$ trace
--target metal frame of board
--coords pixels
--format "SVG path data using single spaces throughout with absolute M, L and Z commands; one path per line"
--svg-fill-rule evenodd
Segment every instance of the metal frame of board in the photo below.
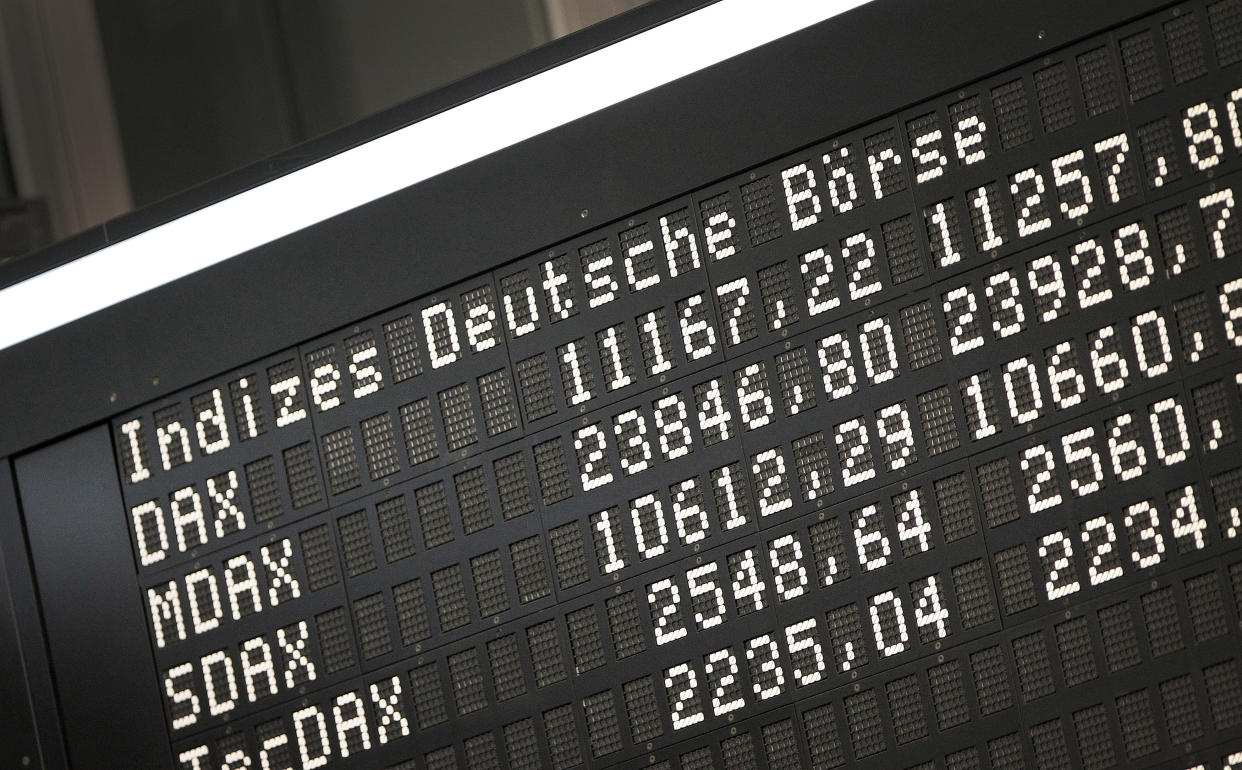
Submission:
M 27 548 L 29 526 L 13 483 L 15 459 L 72 434 L 66 445 L 94 440 L 87 430 L 118 414 L 234 367 L 531 253 L 791 150 L 807 145 L 1168 4 L 1165 0 L 1134 0 L 1121 11 L 1109 0 L 1049 0 L 1036 7 L 972 0 L 936 6 L 914 0 L 880 0 L 831 20 L 339 216 L 0 352 L 0 680 L 0 762 L 61 767 L 74 755 L 74 720 L 59 701 L 37 589 Z M 81 234 L 0 271 L 0 285 L 11 284 L 307 164 L 702 6 L 697 0 L 663 0 L 418 100 L 146 209 Z M 454 227 L 464 211 L 474 214 L 469 227 Z

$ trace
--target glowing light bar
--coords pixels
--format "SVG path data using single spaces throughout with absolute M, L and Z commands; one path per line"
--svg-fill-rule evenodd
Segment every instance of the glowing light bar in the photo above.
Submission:
M 6 348 L 297 231 L 737 55 L 864 4 L 868 0 L 724 0 L 388 134 L 0 290 L 0 349 Z

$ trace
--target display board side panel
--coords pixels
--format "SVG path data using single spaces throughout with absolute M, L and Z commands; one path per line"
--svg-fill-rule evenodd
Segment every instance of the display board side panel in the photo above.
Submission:
M 0 459 L 0 680 L 5 684 L 0 689 L 0 766 L 15 767 L 53 768 L 65 765 L 64 748 L 48 664 L 46 649 L 13 480 L 13 469 L 8 459 Z
M 69 760 L 75 768 L 160 767 L 172 765 L 155 679 L 124 518 L 116 513 L 124 510 L 107 429 L 99 426 L 20 458 L 14 463 L 47 636 L 68 747 Z

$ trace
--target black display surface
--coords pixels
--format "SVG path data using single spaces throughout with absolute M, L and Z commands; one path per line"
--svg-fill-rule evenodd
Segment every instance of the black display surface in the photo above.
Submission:
M 20 655 L 0 706 L 14 715 L 15 760 L 87 767 L 277 768 L 628 767 L 695 768 L 1242 767 L 1242 229 L 1235 201 L 1242 192 L 1242 0 L 1164 4 L 1053 3 L 1043 12 L 879 2 L 584 120 L 612 131 L 583 145 L 578 123 L 426 183 L 446 207 L 486 176 L 524 168 L 560 139 L 571 154 L 599 145 L 603 206 L 556 198 L 559 177 L 591 177 L 592 166 L 547 170 L 547 185 L 518 207 L 548 216 L 508 240 L 556 235 L 504 254 L 509 219 L 467 211 L 410 226 L 398 194 L 47 336 L 60 341 L 128 324 L 125 307 L 176 310 L 180 291 L 228 306 L 227 318 L 161 360 L 134 331 L 132 356 L 110 382 L 145 379 L 142 361 L 160 359 L 166 391 L 153 400 L 132 384 L 110 408 L 84 400 L 72 425 L 5 407 L 14 491 L 0 486 L 6 580 L 0 648 Z M 424 262 L 413 280 L 429 290 L 394 298 L 355 262 L 358 231 L 391 253 L 410 246 L 411 227 L 438 231 L 432 243 L 484 244 L 433 281 Z M 722 91 L 748 73 L 727 109 L 735 124 L 697 149 L 693 94 Z M 644 157 L 642 110 L 654 105 L 684 134 Z M 289 293 L 237 292 L 236 275 L 276 268 Z M 921 68 L 880 98 L 862 86 Z M 815 99 L 838 103 L 845 118 L 819 125 Z M 322 287 L 331 300 L 291 311 L 289 302 Z M 234 339 L 237 308 L 267 304 Z M 844 39 L 867 51 L 844 63 Z M 819 73 L 800 82 L 788 64 Z

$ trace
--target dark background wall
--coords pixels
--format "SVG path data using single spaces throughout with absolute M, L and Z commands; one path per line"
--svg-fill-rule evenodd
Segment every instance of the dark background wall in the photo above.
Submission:
M 0 13 L 0 265 L 54 239 L 63 238 L 420 95 L 648 0 L 171 0 L 3 0 Z
M 449 2 L 398 2 L 391 0 L 264 0 L 213 3 L 159 0 L 96 0 L 96 11 L 134 205 L 141 206 L 524 52 L 548 39 L 549 33 L 539 2 L 520 0 L 453 0 Z

